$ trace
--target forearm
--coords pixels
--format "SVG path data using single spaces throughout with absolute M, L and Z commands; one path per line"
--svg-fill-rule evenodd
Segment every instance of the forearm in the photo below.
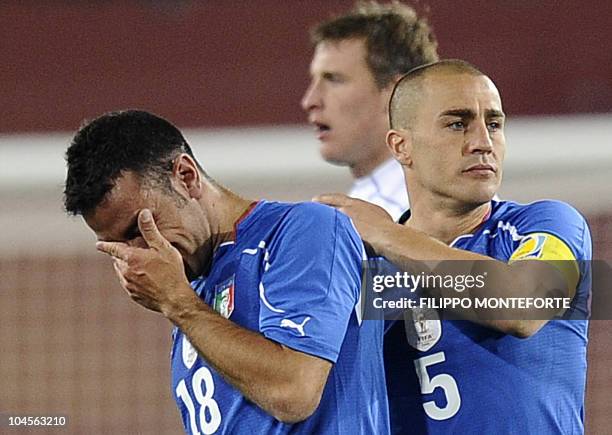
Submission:
M 266 338 L 260 334 L 241 327 L 217 314 L 194 294 L 174 302 L 172 307 L 163 312 L 185 334 L 201 356 L 221 375 L 247 398 L 278 419 L 286 422 L 299 421 L 309 416 L 317 407 L 327 375 L 330 363 L 317 358 L 296 352 Z M 310 371 L 308 364 L 327 366 L 323 379 L 315 379 L 321 370 Z
M 452 248 L 420 231 L 395 223 L 388 223 L 380 227 L 380 231 L 376 231 L 376 238 L 366 241 L 372 245 L 377 254 L 381 255 L 403 270 L 413 273 L 430 273 L 444 266 L 448 267 L 451 261 L 455 263 L 454 270 L 458 273 L 471 273 L 473 262 L 483 260 L 492 260 L 491 258 L 460 249 Z
M 547 289 L 559 287 L 560 282 L 553 282 L 559 277 L 551 276 L 551 267 L 543 262 L 529 262 L 528 268 L 522 267 L 526 264 L 510 265 L 492 258 L 463 250 L 452 248 L 420 232 L 398 224 L 383 225 L 375 239 L 370 241 L 375 250 L 402 269 L 414 274 L 424 274 L 445 277 L 482 277 L 483 286 L 475 286 L 459 293 L 455 288 L 443 287 L 432 287 L 422 288 L 425 296 L 440 298 L 465 297 L 473 300 L 487 298 L 520 298 L 554 296 L 559 296 L 559 293 L 553 294 Z M 508 308 L 494 312 L 461 308 L 448 308 L 451 314 L 509 334 L 525 337 L 534 333 L 559 311 L 554 309 L 542 309 Z
M 539 330 L 544 324 L 558 313 L 559 309 L 545 308 L 537 308 L 532 305 L 527 305 L 525 301 L 548 296 L 541 281 L 548 281 L 544 274 L 532 271 L 523 274 L 510 265 L 484 256 L 483 259 L 464 261 L 441 261 L 432 274 L 445 277 L 458 277 L 463 283 L 468 277 L 483 285 L 464 286 L 458 289 L 446 287 L 426 289 L 430 296 L 441 298 L 469 298 L 469 309 L 452 306 L 446 310 L 453 315 L 465 319 L 510 335 L 523 338 L 529 337 Z M 503 308 L 491 308 L 486 301 L 490 301 L 495 305 L 507 301 L 509 305 Z M 541 266 L 547 267 L 549 265 L 543 264 L 532 264 L 536 270 Z M 484 305 L 479 308 L 479 302 Z

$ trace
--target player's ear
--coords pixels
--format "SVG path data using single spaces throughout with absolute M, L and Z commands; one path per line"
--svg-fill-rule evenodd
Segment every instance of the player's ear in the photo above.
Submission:
M 402 165 L 408 167 L 412 165 L 412 161 L 411 157 L 412 153 L 412 143 L 411 136 L 408 131 L 403 129 L 399 130 L 392 129 L 387 132 L 386 139 L 387 146 L 395 159 Z
M 173 181 L 179 185 L 182 189 L 181 190 L 186 191 L 191 199 L 199 199 L 202 195 L 203 186 L 200 172 L 199 172 L 197 164 L 192 157 L 187 154 L 183 153 L 174 160 L 173 169 Z

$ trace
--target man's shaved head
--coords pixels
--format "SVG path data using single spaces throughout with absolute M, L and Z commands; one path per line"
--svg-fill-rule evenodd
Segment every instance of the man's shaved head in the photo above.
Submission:
M 415 117 L 416 109 L 422 100 L 424 87 L 423 84 L 425 79 L 436 74 L 466 74 L 474 76 L 484 76 L 485 74 L 469 63 L 462 60 L 454 59 L 450 59 L 431 63 L 417 67 L 408 72 L 396 83 L 391 96 L 389 104 L 389 119 L 391 129 L 405 128 L 410 126 Z
M 491 200 L 498 188 L 502 178 L 505 149 L 504 125 L 505 121 L 500 94 L 492 80 L 471 64 L 459 60 L 448 60 L 426 65 L 413 70 L 402 77 L 393 90 L 389 105 L 391 129 L 387 132 L 386 143 L 396 159 L 403 167 L 407 184 L 410 188 L 411 202 L 417 204 L 435 196 L 443 201 L 457 201 L 463 204 L 481 205 Z

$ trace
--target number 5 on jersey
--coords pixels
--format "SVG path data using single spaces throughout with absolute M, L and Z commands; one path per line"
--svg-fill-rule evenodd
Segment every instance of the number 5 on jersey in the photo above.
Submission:
M 434 376 L 430 378 L 427 368 L 431 366 L 445 361 L 445 357 L 444 352 L 439 352 L 434 354 L 422 357 L 414 361 L 415 366 L 421 387 L 421 394 L 431 394 L 438 387 L 443 389 L 447 401 L 446 406 L 440 407 L 433 401 L 423 402 L 423 407 L 428 417 L 434 420 L 446 420 L 451 418 L 459 411 L 461 404 L 461 399 L 456 381 L 451 375 L 442 373 Z

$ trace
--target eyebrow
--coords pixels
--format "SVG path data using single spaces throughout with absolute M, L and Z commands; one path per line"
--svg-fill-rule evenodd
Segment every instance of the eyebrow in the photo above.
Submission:
M 477 116 L 474 111 L 470 109 L 450 109 L 442 112 L 438 117 L 450 116 L 457 117 L 465 119 L 473 119 Z M 487 118 L 495 117 L 500 118 L 505 118 L 505 114 L 501 110 L 493 109 L 486 109 L 485 114 Z
M 98 236 L 97 239 L 98 241 L 109 242 L 116 242 L 120 241 L 122 242 L 133 239 L 135 237 L 131 237 L 137 232 L 139 232 L 138 223 L 138 214 L 136 214 L 125 229 L 121 230 L 120 235 L 118 239 L 114 237 L 102 237 Z
M 472 110 L 468 109 L 451 109 L 444 111 L 438 116 L 441 117 L 448 116 L 471 119 L 475 118 L 475 114 Z
M 487 109 L 485 112 L 486 116 L 490 118 L 491 117 L 501 118 L 505 118 L 505 114 L 503 111 L 495 109 Z

